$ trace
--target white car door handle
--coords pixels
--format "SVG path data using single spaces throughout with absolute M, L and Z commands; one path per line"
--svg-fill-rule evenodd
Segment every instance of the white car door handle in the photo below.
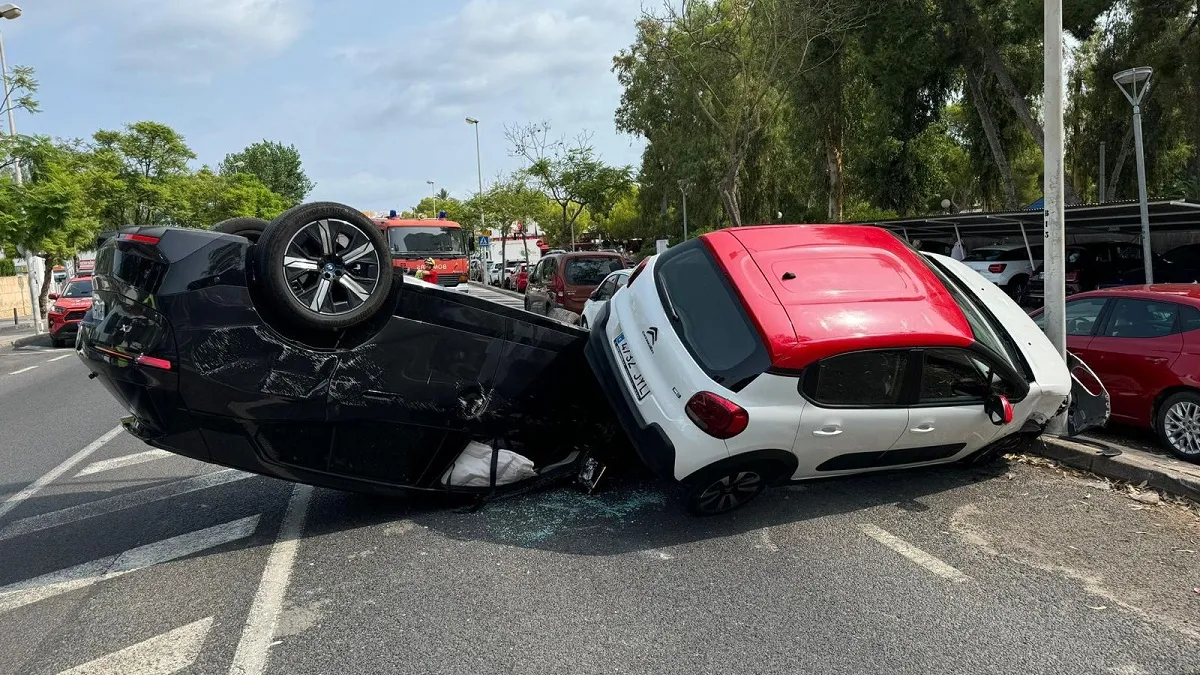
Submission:
M 921 425 L 910 429 L 910 432 L 915 433 L 922 434 L 931 432 L 935 430 L 935 427 L 931 424 L 923 424 Z
M 813 436 L 835 436 L 841 434 L 843 431 L 839 425 L 828 425 L 824 427 L 813 431 Z

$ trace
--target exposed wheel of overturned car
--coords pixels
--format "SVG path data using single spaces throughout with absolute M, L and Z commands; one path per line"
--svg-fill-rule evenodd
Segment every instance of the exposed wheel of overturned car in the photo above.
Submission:
M 314 202 L 293 207 L 271 222 L 262 235 L 257 250 L 257 265 L 267 298 L 290 318 L 303 326 L 325 330 L 338 330 L 358 324 L 375 314 L 387 299 L 391 289 L 393 270 L 386 238 L 378 227 L 362 213 L 345 205 L 329 202 Z
M 213 231 L 246 237 L 252 244 L 257 244 L 262 234 L 269 225 L 268 221 L 252 217 L 235 217 L 220 222 L 212 226 Z

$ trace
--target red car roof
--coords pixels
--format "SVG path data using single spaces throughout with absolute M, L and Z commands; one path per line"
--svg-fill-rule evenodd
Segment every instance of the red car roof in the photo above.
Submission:
M 1161 284 L 1126 286 L 1103 289 L 1081 293 L 1070 296 L 1069 300 L 1092 297 L 1128 297 L 1152 300 L 1168 300 L 1200 307 L 1200 284 L 1184 283 Z
M 884 229 L 858 225 L 774 225 L 726 229 L 701 236 L 733 283 L 766 342 L 775 368 L 799 369 L 822 358 L 847 351 L 886 347 L 969 346 L 975 338 L 959 306 L 939 279 L 909 246 Z

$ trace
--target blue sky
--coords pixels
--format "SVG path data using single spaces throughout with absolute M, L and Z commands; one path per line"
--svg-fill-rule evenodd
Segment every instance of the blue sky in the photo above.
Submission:
M 163 121 L 181 132 L 198 157 L 196 164 L 216 165 L 227 153 L 264 138 L 296 145 L 316 188 L 310 198 L 340 201 L 367 211 L 408 207 L 430 192 L 427 179 L 463 198 L 476 190 L 475 137 L 464 116 L 480 118 L 484 180 L 516 167 L 503 138 L 504 124 L 549 120 L 555 130 L 572 136 L 587 128 L 601 157 L 614 164 L 638 164 L 641 142 L 616 132 L 612 119 L 621 91 L 610 69 L 612 55 L 633 40 L 640 0 L 482 0 L 429 2 L 391 0 L 19 0 L 24 16 L 0 23 L 9 64 L 34 66 L 40 83 L 41 114 L 18 114 L 18 132 L 72 138 L 139 120 Z

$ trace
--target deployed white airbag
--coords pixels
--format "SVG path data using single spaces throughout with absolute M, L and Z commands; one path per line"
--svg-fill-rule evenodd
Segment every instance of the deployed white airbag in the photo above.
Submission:
M 493 452 L 497 452 L 495 485 L 503 485 L 519 482 L 537 475 L 532 461 L 521 455 L 506 449 L 493 450 L 489 445 L 471 441 L 441 478 L 443 484 L 454 487 L 488 487 L 493 484 L 491 480 Z

